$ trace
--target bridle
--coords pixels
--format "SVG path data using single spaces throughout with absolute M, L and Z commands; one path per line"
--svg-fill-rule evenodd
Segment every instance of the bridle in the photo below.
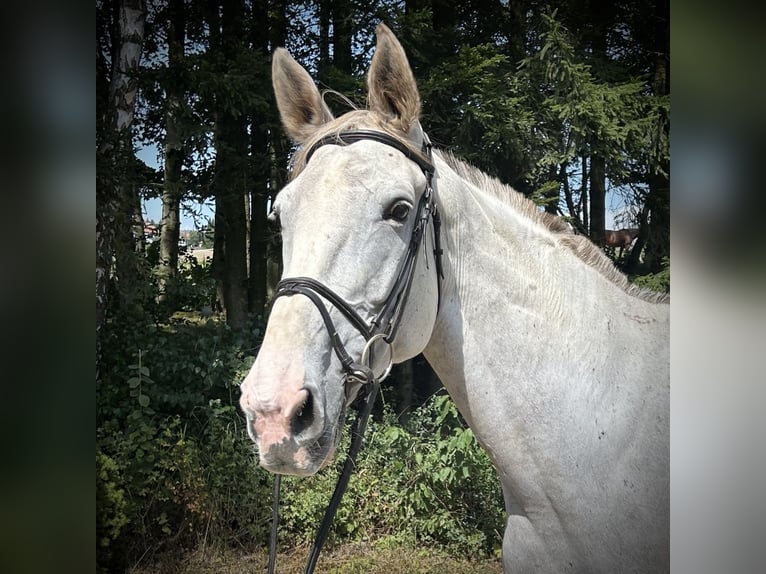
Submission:
M 299 294 L 308 297 L 319 311 L 329 334 L 336 355 L 341 363 L 347 382 L 354 381 L 365 384 L 377 378 L 378 382 L 384 380 L 390 372 L 391 360 L 381 376 L 375 377 L 371 371 L 371 367 L 365 364 L 373 344 L 380 339 L 390 346 L 397 332 L 413 280 L 418 251 L 430 218 L 433 222 L 434 236 L 434 252 L 437 275 L 442 278 L 440 235 L 440 218 L 434 197 L 433 180 L 435 169 L 432 161 L 431 144 L 424 133 L 423 157 L 397 139 L 383 132 L 368 130 L 350 130 L 322 137 L 307 150 L 304 162 L 308 162 L 316 150 L 325 145 L 348 145 L 364 140 L 376 141 L 397 149 L 421 168 L 426 178 L 426 187 L 419 200 L 415 223 L 407 250 L 392 288 L 380 311 L 368 324 L 345 300 L 319 281 L 308 277 L 295 277 L 283 279 L 277 284 L 274 298 Z M 364 338 L 367 344 L 358 363 L 350 357 L 320 296 L 341 312 Z
M 440 295 L 441 291 L 440 281 L 443 277 L 440 231 L 441 222 L 434 195 L 434 180 L 435 170 L 430 139 L 423 133 L 422 153 L 418 153 L 396 138 L 383 132 L 370 130 L 348 130 L 320 138 L 305 152 L 304 164 L 308 162 L 316 150 L 325 145 L 349 145 L 364 140 L 375 141 L 396 149 L 420 167 L 426 178 L 426 186 L 419 199 L 415 222 L 407 249 L 390 292 L 380 310 L 368 324 L 351 305 L 327 286 L 310 277 L 294 277 L 282 279 L 277 285 L 274 299 L 299 294 L 308 298 L 318 310 L 330 337 L 333 349 L 341 364 L 347 393 L 349 385 L 357 383 L 367 390 L 352 435 L 352 440 L 344 467 L 317 534 L 304 573 L 312 573 L 333 518 L 354 467 L 367 420 L 375 400 L 380 383 L 390 374 L 393 362 L 392 345 L 401 322 L 414 277 L 418 252 L 430 220 L 433 226 L 434 256 Z M 365 346 L 357 362 L 350 356 L 322 299 L 328 302 L 343 315 L 365 340 Z M 280 475 L 275 475 L 274 502 L 268 573 L 273 574 L 275 565 Z M 373 372 L 373 347 L 378 340 L 388 344 L 389 359 L 386 367 L 378 377 Z

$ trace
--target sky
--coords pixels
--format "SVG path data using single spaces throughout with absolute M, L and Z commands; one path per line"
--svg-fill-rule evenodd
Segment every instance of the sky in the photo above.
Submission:
M 208 217 L 212 219 L 214 216 L 214 203 L 212 200 L 203 204 L 196 202 L 186 201 L 182 204 L 181 213 L 181 230 L 196 230 L 194 213 L 198 214 L 196 218 L 196 222 L 200 225 L 204 224 Z M 160 197 L 142 201 L 142 208 L 144 220 L 159 223 L 162 216 L 162 206 Z M 147 146 L 138 150 L 137 155 L 145 164 L 153 168 L 157 169 L 161 166 L 157 156 L 157 149 L 153 146 Z

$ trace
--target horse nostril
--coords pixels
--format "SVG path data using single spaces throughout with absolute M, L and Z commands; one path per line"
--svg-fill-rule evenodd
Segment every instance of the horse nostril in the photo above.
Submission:
M 291 430 L 295 436 L 299 435 L 313 424 L 315 416 L 314 411 L 314 401 L 313 394 L 307 390 L 306 394 L 306 398 L 302 405 L 297 410 L 291 421 Z

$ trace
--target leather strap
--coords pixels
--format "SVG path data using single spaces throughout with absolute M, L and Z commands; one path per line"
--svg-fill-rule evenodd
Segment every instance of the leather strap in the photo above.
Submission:
M 314 142 L 306 152 L 304 162 L 306 165 L 317 149 L 325 145 L 349 145 L 361 141 L 375 141 L 396 149 L 402 153 L 409 159 L 417 164 L 424 172 L 432 174 L 435 173 L 434 165 L 421 154 L 416 152 L 398 139 L 384 132 L 369 130 L 350 130 L 325 136 Z M 430 155 L 430 142 L 426 139 L 424 143 L 424 148 L 423 153 Z M 429 149 L 425 149 L 427 145 Z

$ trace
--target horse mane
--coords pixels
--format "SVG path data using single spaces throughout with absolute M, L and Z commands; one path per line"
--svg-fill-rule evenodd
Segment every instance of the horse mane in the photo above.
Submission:
M 487 192 L 508 204 L 529 219 L 543 226 L 553 234 L 561 244 L 570 249 L 575 255 L 629 295 L 653 303 L 669 303 L 669 295 L 650 290 L 629 282 L 625 274 L 618 270 L 601 249 L 584 236 L 575 234 L 572 228 L 563 218 L 539 210 L 536 204 L 508 185 L 455 157 L 452 153 L 440 151 L 439 155 L 459 176 L 483 191 Z

